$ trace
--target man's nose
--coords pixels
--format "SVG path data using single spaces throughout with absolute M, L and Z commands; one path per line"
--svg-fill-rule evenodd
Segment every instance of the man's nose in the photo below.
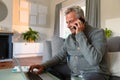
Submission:
M 69 29 L 71 27 L 70 23 L 68 23 L 67 26 Z

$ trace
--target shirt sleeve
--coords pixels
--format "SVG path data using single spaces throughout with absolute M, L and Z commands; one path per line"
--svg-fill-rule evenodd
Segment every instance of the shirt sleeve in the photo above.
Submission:
M 86 35 L 82 32 L 81 32 L 77 34 L 76 33 L 76 37 L 75 35 L 77 41 L 79 45 L 80 51 L 83 55 L 86 60 L 87 60 L 90 65 L 98 65 L 101 61 L 103 57 L 103 56 L 106 52 L 106 40 L 104 32 L 102 29 L 97 29 L 99 30 L 95 30 L 89 34 L 89 39 L 87 38 L 88 36 L 86 38 Z

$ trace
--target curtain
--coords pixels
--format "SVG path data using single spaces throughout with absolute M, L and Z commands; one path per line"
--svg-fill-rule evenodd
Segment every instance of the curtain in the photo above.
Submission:
M 54 35 L 55 35 L 59 36 L 60 34 L 60 27 L 59 29 L 60 25 L 60 10 L 62 7 L 62 3 L 60 3 L 56 5 L 55 10 L 55 19 L 54 23 L 55 21 L 54 26 Z
M 101 27 L 100 22 L 100 0 L 86 0 L 86 20 L 88 23 L 89 24 L 94 27 L 99 27 L 97 28 Z

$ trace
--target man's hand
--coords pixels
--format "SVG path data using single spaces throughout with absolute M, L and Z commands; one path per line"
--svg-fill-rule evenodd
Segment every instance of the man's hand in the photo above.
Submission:
M 43 67 L 45 66 L 40 65 L 36 64 L 38 65 L 31 65 L 29 69 L 29 72 L 36 73 L 34 74 L 39 74 L 43 72 L 45 68 Z M 36 69 L 38 70 L 33 70 Z
M 85 27 L 85 23 L 84 23 L 78 19 L 74 22 L 74 25 L 73 25 L 76 29 L 76 34 L 83 31 Z

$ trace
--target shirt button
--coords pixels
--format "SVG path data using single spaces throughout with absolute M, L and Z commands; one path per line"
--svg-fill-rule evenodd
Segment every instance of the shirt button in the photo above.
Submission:
M 80 50 L 80 47 L 78 47 L 77 50 Z

